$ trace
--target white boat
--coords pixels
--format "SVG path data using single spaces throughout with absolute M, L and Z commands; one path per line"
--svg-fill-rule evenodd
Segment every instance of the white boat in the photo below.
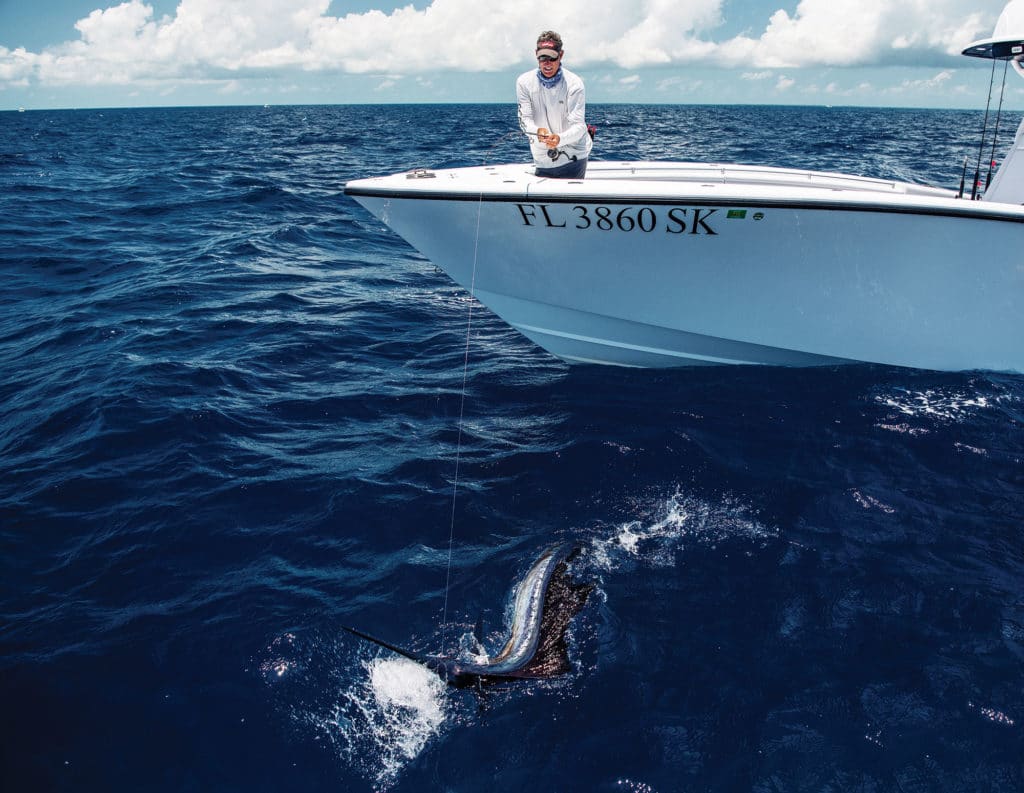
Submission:
M 348 182 L 345 191 L 503 319 L 552 354 L 569 361 L 654 367 L 722 364 L 818 365 L 865 362 L 943 370 L 1024 371 L 1024 122 L 1007 157 L 980 201 L 951 190 L 857 176 L 780 168 L 689 162 L 591 162 L 584 180 L 554 180 L 534 176 L 532 165 L 520 164 L 410 172 Z M 992 38 L 970 45 L 965 55 L 1014 60 L 1015 69 L 1024 76 L 1024 0 L 1009 3 Z

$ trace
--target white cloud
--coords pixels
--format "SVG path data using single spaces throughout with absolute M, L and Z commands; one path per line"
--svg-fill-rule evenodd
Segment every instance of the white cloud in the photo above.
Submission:
M 751 64 L 764 67 L 787 68 L 826 65 L 838 66 L 906 64 L 917 59 L 932 59 L 957 54 L 971 41 L 990 33 L 1004 0 L 969 2 L 963 0 L 801 0 L 793 16 L 781 9 L 773 14 L 760 38 L 741 36 L 723 44 L 716 53 L 721 63 Z
M 0 83 L 12 84 L 22 84 L 32 76 L 36 67 L 38 56 L 28 52 L 23 48 L 19 48 L 12 51 L 0 45 Z
M 499 71 L 528 62 L 540 26 L 534 7 L 517 3 L 481 3 L 470 0 L 435 0 L 421 10 L 410 5 L 388 14 L 376 11 L 336 18 L 321 16 L 310 29 L 309 65 L 320 68 L 339 66 L 352 73 L 374 72 L 382 68 L 403 71 L 450 69 L 473 71 Z M 699 33 L 720 23 L 721 0 L 605 0 L 597 10 L 589 0 L 565 0 L 544 11 L 544 25 L 564 32 L 567 62 L 573 64 L 604 62 L 631 68 L 691 60 L 714 49 L 714 45 L 698 38 Z M 466 26 L 466 19 L 473 19 L 475 26 Z
M 674 88 L 679 92 L 694 92 L 700 89 L 704 83 L 702 80 L 681 76 L 677 76 L 663 79 L 658 82 L 656 87 L 659 92 L 664 92 Z
M 775 87 L 777 91 L 785 91 L 792 87 L 795 83 L 795 80 L 784 75 L 780 75 L 778 79 Z
M 36 82 L 49 85 L 115 85 L 244 80 L 248 77 L 330 71 L 380 75 L 504 71 L 527 67 L 539 24 L 536 8 L 524 4 L 474 0 L 434 0 L 419 8 L 410 4 L 388 13 L 374 10 L 339 17 L 327 15 L 331 0 L 181 0 L 173 14 L 157 19 L 143 0 L 132 0 L 94 11 L 75 25 L 79 37 L 36 53 L 0 47 L 0 86 Z M 792 13 L 780 8 L 766 19 L 751 19 L 747 29 L 762 29 L 761 34 L 716 41 L 713 36 L 729 8 L 724 0 L 602 0 L 565 0 L 544 11 L 543 24 L 564 32 L 568 67 L 604 64 L 627 69 L 673 65 L 740 66 L 757 70 L 744 74 L 745 79 L 768 79 L 769 73 L 759 70 L 827 65 L 935 64 L 973 40 L 989 34 L 1004 1 L 996 0 L 801 0 Z
M 890 89 L 894 93 L 912 92 L 916 94 L 921 93 L 938 90 L 946 87 L 953 76 L 953 72 L 949 70 L 944 70 L 930 78 L 914 80 L 905 80 Z

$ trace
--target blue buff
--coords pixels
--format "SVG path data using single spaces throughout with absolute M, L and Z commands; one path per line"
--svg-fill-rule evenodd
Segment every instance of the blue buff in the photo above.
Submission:
M 540 70 L 537 71 L 537 75 L 542 85 L 547 88 L 553 88 L 561 82 L 564 77 L 560 67 L 554 76 L 550 78 L 546 78 Z

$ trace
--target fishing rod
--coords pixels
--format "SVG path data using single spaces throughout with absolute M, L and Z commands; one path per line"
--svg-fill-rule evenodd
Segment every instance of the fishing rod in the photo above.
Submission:
M 996 162 L 995 158 L 997 141 L 998 137 L 1006 84 L 1006 80 L 1009 64 L 1009 60 L 1004 62 L 1004 71 L 1000 96 L 992 142 L 991 154 L 989 162 L 989 167 L 986 182 L 986 192 L 990 186 Z
M 986 141 L 988 125 L 995 71 L 995 58 L 993 58 L 988 96 L 984 118 L 982 135 L 972 190 L 971 201 L 978 199 L 978 192 L 980 185 L 980 169 Z
M 574 155 L 571 157 L 562 150 L 563 149 L 556 147 L 549 147 L 547 151 L 547 156 L 551 159 L 554 164 L 561 156 L 565 156 L 571 163 L 577 161 L 578 157 Z M 548 136 L 543 136 L 536 132 L 531 132 L 521 128 L 521 134 L 528 138 L 536 138 L 538 142 L 547 142 L 542 139 Z
M 563 149 L 556 146 L 548 148 L 547 155 L 553 163 L 563 156 L 570 162 L 577 162 L 579 158 L 575 155 L 571 156 L 565 153 Z M 521 107 L 518 111 L 518 118 L 521 132 L 527 139 L 534 138 L 539 142 L 546 142 L 538 132 L 534 132 L 528 131 L 525 126 Z M 593 141 L 594 140 L 597 128 L 591 124 L 584 124 L 587 133 Z
M 498 138 L 491 147 L 484 159 L 484 164 L 489 162 L 494 152 L 501 144 L 524 135 L 528 140 L 532 137 L 540 141 L 541 136 L 537 133 L 521 129 L 510 131 Z M 555 161 L 560 156 L 564 156 L 568 157 L 563 150 L 556 147 L 548 149 L 548 157 Z M 574 161 L 577 159 L 574 155 L 570 160 Z M 588 126 L 588 133 L 590 129 Z
M 1024 77 L 1024 66 L 1021 62 L 1022 56 L 1018 56 L 1004 59 L 1004 67 L 998 107 L 996 114 L 984 190 L 987 191 L 991 184 L 996 167 L 996 152 L 1009 65 L 1013 66 L 1015 71 Z M 995 62 L 1001 58 L 993 57 L 988 98 L 986 107 L 977 165 L 974 178 L 971 200 L 975 200 L 980 197 L 981 183 L 980 171 L 984 150 L 987 143 L 989 119 L 995 75 Z M 964 187 L 964 180 L 962 176 L 959 197 L 963 197 Z

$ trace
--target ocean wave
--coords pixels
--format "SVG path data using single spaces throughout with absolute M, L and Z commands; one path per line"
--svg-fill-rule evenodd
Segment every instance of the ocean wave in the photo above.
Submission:
M 198 108 L 0 114 L 0 265 L 0 606 L 7 779 L 15 789 L 147 789 L 245 788 L 675 790 L 926 788 L 931 779 L 966 790 L 1019 782 L 1024 614 L 1020 602 L 1024 380 L 1018 375 L 919 372 L 871 366 L 643 371 L 563 364 L 511 329 L 342 192 L 346 181 L 421 165 L 528 159 L 511 104 L 494 106 Z M 743 160 L 954 184 L 980 115 L 963 111 L 607 105 L 587 109 L 599 127 L 595 156 Z M 478 616 L 498 643 L 511 584 L 552 541 L 579 544 L 573 575 L 598 587 L 568 634 L 574 670 L 562 680 L 477 694 L 439 689 L 437 678 L 338 632 L 351 622 L 428 651 L 465 649 Z

